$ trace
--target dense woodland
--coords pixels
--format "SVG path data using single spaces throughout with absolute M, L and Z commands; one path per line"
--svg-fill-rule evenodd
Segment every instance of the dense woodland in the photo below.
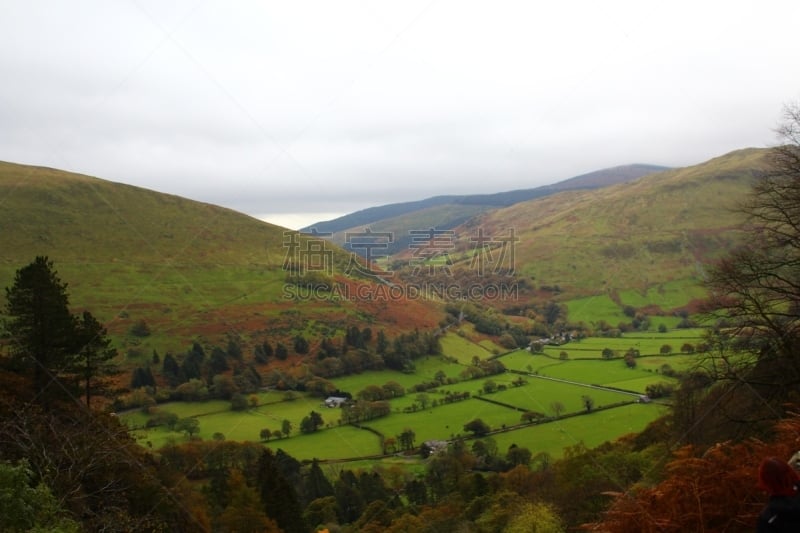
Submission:
M 520 446 L 501 451 L 478 422 L 466 429 L 477 439 L 454 439 L 442 450 L 421 449 L 410 433 L 394 444 L 396 450 L 426 456 L 424 471 L 415 476 L 399 468 L 351 469 L 342 464 L 335 476 L 326 475 L 317 461 L 300 462 L 281 451 L 274 452 L 257 443 L 188 440 L 153 451 L 139 446 L 111 410 L 152 405 L 168 399 L 203 400 L 214 396 L 247 406 L 247 394 L 264 386 L 327 395 L 339 392 L 328 378 L 381 367 L 410 372 L 419 357 L 440 352 L 436 332 L 413 331 L 390 339 L 383 331 L 350 323 L 341 337 L 264 339 L 249 347 L 230 337 L 226 346 L 204 347 L 197 342 L 181 354 L 152 354 L 152 363 L 120 378 L 113 362 L 117 355 L 102 324 L 88 311 L 72 313 L 67 286 L 46 256 L 20 267 L 12 285 L 6 288 L 0 375 L 0 528 L 4 531 L 285 531 L 477 532 L 636 531 L 751 531 L 765 498 L 755 485 L 756 467 L 764 456 L 789 457 L 796 449 L 800 426 L 797 391 L 800 384 L 800 174 L 800 106 L 788 106 L 782 134 L 785 144 L 772 150 L 772 170 L 758 180 L 743 210 L 754 238 L 745 246 L 731 252 L 709 271 L 705 315 L 709 326 L 702 366 L 681 376 L 671 412 L 642 431 L 590 450 L 580 444 L 567 448 L 561 460 Z M 521 346 L 543 332 L 504 328 L 479 306 L 448 308 L 440 327 L 467 318 L 488 334 L 501 336 L 508 346 Z M 394 393 L 389 383 L 357 392 L 357 400 L 342 414 L 345 424 L 381 415 L 381 400 Z M 567 320 L 563 307 L 547 302 L 531 309 L 553 328 Z M 290 356 L 305 356 L 310 371 L 298 377 L 276 364 Z M 504 369 L 487 361 L 469 372 L 489 376 Z M 137 323 L 137 335 L 148 335 L 147 323 Z M 312 412 L 306 429 L 317 428 Z

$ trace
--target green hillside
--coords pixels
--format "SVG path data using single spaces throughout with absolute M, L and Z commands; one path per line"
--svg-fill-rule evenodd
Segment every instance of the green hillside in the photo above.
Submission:
M 386 247 L 389 254 L 400 253 L 408 248 L 411 238 L 409 232 L 434 227 L 438 229 L 450 229 L 483 212 L 555 194 L 562 191 L 594 189 L 632 180 L 668 168 L 660 166 L 643 164 L 631 164 L 595 171 L 549 185 L 526 189 L 511 190 L 492 194 L 450 195 L 438 196 L 416 201 L 390 204 L 372 207 L 342 216 L 336 219 L 313 224 L 302 231 L 314 228 L 320 232 L 333 233 L 332 241 L 345 245 L 347 233 L 363 232 L 368 226 L 372 231 L 391 232 L 395 239 Z
M 591 191 L 572 191 L 484 213 L 457 229 L 459 254 L 452 257 L 466 269 L 474 252 L 470 240 L 480 228 L 486 236 L 509 236 L 512 229 L 517 240 L 514 261 L 517 274 L 529 279 L 537 287 L 559 287 L 562 300 L 604 294 L 616 301 L 640 307 L 655 304 L 678 307 L 699 294 L 695 288 L 707 264 L 740 241 L 742 218 L 734 209 L 748 192 L 753 179 L 764 169 L 766 150 L 745 149 L 716 158 L 699 165 L 652 174 L 631 182 Z M 684 285 L 686 298 L 676 298 L 674 288 Z
M 62 280 L 68 282 L 73 306 L 88 308 L 105 322 L 124 348 L 134 346 L 146 353 L 149 348 L 185 350 L 188 339 L 202 337 L 214 339 L 231 332 L 245 339 L 267 330 L 279 338 L 297 331 L 323 332 L 340 327 L 354 317 L 372 316 L 370 320 L 394 329 L 435 324 L 436 318 L 423 301 L 396 308 L 367 301 L 294 301 L 285 297 L 287 272 L 282 268 L 289 249 L 284 243 L 296 236 L 301 250 L 307 249 L 306 237 L 224 208 L 135 187 L 53 169 L 5 163 L 0 163 L 0 286 L 10 286 L 15 271 L 41 254 L 53 260 Z M 342 278 L 342 283 L 368 283 L 343 276 L 350 255 L 328 243 L 331 274 Z M 133 338 L 128 333 L 132 325 L 145 319 L 153 334 L 145 339 Z

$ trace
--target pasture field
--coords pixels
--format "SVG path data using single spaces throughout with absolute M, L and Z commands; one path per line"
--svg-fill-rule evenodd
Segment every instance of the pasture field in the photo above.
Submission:
M 605 385 L 612 383 L 651 378 L 661 382 L 661 376 L 655 375 L 651 372 L 637 368 L 632 369 L 627 367 L 621 359 L 590 361 L 585 360 L 561 362 L 541 369 L 539 374 L 544 376 L 590 384 Z
M 622 308 L 618 305 L 607 295 L 599 295 L 569 300 L 565 302 L 568 310 L 568 319 L 570 323 L 581 323 L 590 324 L 597 323 L 602 320 L 614 325 L 620 322 L 629 322 L 630 318 L 624 315 Z
M 463 401 L 427 409 L 413 413 L 395 414 L 366 422 L 364 425 L 377 430 L 387 437 L 393 437 L 400 434 L 404 429 L 409 428 L 415 432 L 417 445 L 427 440 L 438 439 L 445 440 L 454 435 L 467 433 L 463 430 L 463 425 L 476 418 L 480 418 L 494 429 L 519 423 L 521 413 L 516 410 L 471 398 Z
M 619 290 L 620 301 L 625 305 L 630 305 L 637 308 L 656 304 L 666 311 L 684 306 L 694 299 L 704 298 L 708 295 L 696 278 L 684 278 L 663 283 L 649 288 L 645 294 L 632 290 Z
M 512 444 L 529 448 L 534 455 L 541 452 L 546 452 L 557 458 L 563 457 L 564 448 L 582 442 L 589 448 L 595 447 L 607 441 L 611 441 L 623 435 L 641 431 L 652 421 L 665 414 L 667 408 L 653 404 L 632 404 L 626 406 L 531 426 L 512 431 L 503 432 L 491 435 L 497 444 L 500 452 L 505 453 Z
M 660 370 L 661 366 L 665 364 L 670 365 L 673 369 L 681 371 L 690 369 L 697 365 L 699 361 L 699 355 L 675 354 L 676 355 L 654 356 L 645 356 L 637 359 L 637 368 L 640 368 L 655 371 Z
M 472 341 L 453 332 L 449 331 L 439 339 L 442 347 L 442 353 L 447 356 L 456 358 L 461 364 L 470 364 L 473 356 L 477 356 L 482 359 L 492 355 L 491 350 L 481 344 Z
M 339 426 L 321 430 L 310 434 L 297 434 L 287 439 L 274 439 L 264 444 L 274 450 L 282 449 L 289 454 L 299 460 L 322 459 L 341 459 L 353 457 L 364 457 L 382 453 L 378 436 L 368 431 L 351 426 Z
M 349 392 L 355 396 L 360 391 L 371 385 L 381 386 L 390 381 L 395 381 L 407 389 L 419 383 L 433 381 L 436 373 L 442 371 L 448 377 L 457 378 L 464 367 L 458 364 L 447 361 L 440 357 L 431 356 L 414 361 L 415 372 L 411 374 L 393 370 L 367 371 L 357 374 L 329 379 L 341 390 Z
M 621 358 L 603 360 L 601 350 L 607 346 L 622 354 L 629 347 L 635 347 L 645 353 L 649 350 L 657 351 L 664 342 L 680 347 L 680 343 L 700 341 L 702 329 L 606 338 L 589 338 L 546 349 L 547 356 L 520 350 L 501 356 L 500 360 L 507 368 L 578 383 L 569 383 L 528 376 L 526 384 L 516 387 L 511 384 L 520 375 L 508 373 L 443 385 L 424 393 L 430 402 L 436 400 L 441 404 L 405 413 L 421 393 L 407 391 L 413 385 L 432 380 L 438 371 L 456 379 L 465 366 L 432 356 L 415 361 L 416 373 L 410 374 L 389 370 L 375 371 L 332 379 L 338 388 L 356 394 L 368 386 L 395 381 L 407 389 L 406 395 L 391 400 L 391 415 L 363 423 L 387 437 L 395 437 L 408 427 L 416 433 L 416 444 L 433 439 L 448 439 L 455 435 L 464 435 L 463 425 L 479 417 L 494 430 L 520 425 L 522 410 L 530 410 L 553 416 L 553 402 L 563 403 L 565 415 L 584 411 L 583 396 L 591 397 L 596 408 L 632 399 L 630 395 L 586 386 L 593 384 L 643 393 L 648 385 L 670 379 L 659 374 L 661 365 L 668 364 L 677 370 L 689 367 L 697 358 L 693 355 L 654 355 L 638 357 L 636 369 L 627 368 Z M 210 440 L 216 432 L 223 434 L 226 439 L 259 441 L 261 429 L 279 430 L 283 419 L 291 421 L 293 429 L 289 438 L 271 439 L 264 444 L 272 448 L 282 448 L 299 459 L 339 459 L 377 455 L 382 452 L 378 435 L 350 426 L 339 426 L 340 410 L 325 408 L 320 399 L 301 393 L 293 401 L 285 401 L 283 391 L 260 392 L 258 407 L 242 412 L 230 411 L 230 402 L 218 400 L 203 402 L 173 402 L 160 405 L 159 410 L 175 413 L 180 417 L 197 417 L 200 425 L 198 437 Z M 581 440 L 592 445 L 641 428 L 660 413 L 659 409 L 626 406 L 501 433 L 497 437 L 519 444 L 529 437 L 538 443 L 531 451 L 561 452 L 562 447 Z M 157 448 L 171 441 L 186 439 L 181 433 L 158 427 L 134 432 L 141 440 Z M 448 334 L 448 355 L 471 362 L 475 347 L 473 343 L 454 334 Z M 313 410 L 321 414 L 325 424 L 318 432 L 308 435 L 299 433 L 300 421 Z M 134 427 L 143 427 L 148 416 L 133 410 L 121 415 Z M 469 392 L 473 398 L 452 404 L 442 403 L 447 392 Z M 482 388 L 487 380 L 506 386 L 505 390 L 483 395 Z M 569 352 L 569 360 L 557 360 L 561 350 Z M 585 424 L 588 415 L 603 423 Z
M 595 358 L 602 358 L 602 349 L 609 348 L 617 352 L 620 357 L 630 348 L 638 349 L 642 355 L 659 355 L 662 346 L 667 344 L 672 347 L 672 353 L 679 353 L 681 346 L 685 343 L 695 345 L 703 341 L 702 328 L 692 328 L 669 331 L 665 333 L 631 333 L 618 337 L 590 337 L 579 340 L 575 340 L 558 347 L 546 347 L 544 352 L 555 357 L 562 351 L 566 351 L 571 359 L 588 357 Z
M 527 384 L 490 394 L 485 396 L 486 399 L 502 402 L 524 410 L 537 411 L 549 416 L 554 414 L 551 408 L 552 402 L 561 402 L 565 408 L 564 413 L 570 413 L 584 410 L 582 399 L 584 395 L 593 398 L 595 407 L 600 407 L 611 404 L 635 399 L 629 394 L 615 392 L 540 378 L 530 377 Z M 517 412 L 516 424 L 520 422 L 521 412 Z
M 644 395 L 648 386 L 657 383 L 667 382 L 677 384 L 675 379 L 670 377 L 653 374 L 647 377 L 637 378 L 613 382 L 609 382 L 602 384 L 605 386 L 638 392 Z
M 645 294 L 635 290 L 629 289 L 619 291 L 620 306 L 607 294 L 601 294 L 566 301 L 569 322 L 575 323 L 596 324 L 603 320 L 613 325 L 623 322 L 630 322 L 630 318 L 623 313 L 623 307 L 629 305 L 635 308 L 640 308 L 655 305 L 668 313 L 672 310 L 684 307 L 693 300 L 706 297 L 706 292 L 694 278 L 686 278 L 663 283 L 649 288 Z M 651 316 L 650 321 L 654 328 L 661 323 L 668 327 L 675 327 L 681 318 L 668 315 L 662 316 Z
M 664 316 L 650 315 L 651 329 L 655 330 L 662 323 L 669 328 L 674 328 L 681 321 L 680 317 L 672 315 L 669 311 L 684 307 L 693 300 L 703 298 L 708 295 L 695 278 L 670 281 L 650 288 L 644 294 L 638 291 L 629 289 L 619 291 L 620 306 L 607 294 L 602 294 L 565 301 L 568 311 L 568 320 L 572 323 L 583 322 L 588 325 L 597 324 L 602 320 L 614 326 L 621 322 L 630 322 L 631 318 L 624 314 L 623 307 L 629 305 L 635 308 L 640 308 L 652 305 L 658 306 L 666 313 Z

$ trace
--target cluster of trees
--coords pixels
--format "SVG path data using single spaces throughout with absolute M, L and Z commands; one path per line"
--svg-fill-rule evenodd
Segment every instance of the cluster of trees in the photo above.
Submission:
M 451 302 L 444 307 L 447 314 L 441 325 L 445 327 L 456 325 L 464 320 L 473 324 L 476 332 L 498 337 L 498 343 L 509 349 L 528 346 L 532 335 L 547 336 L 550 328 L 555 322 L 548 322 L 548 327 L 534 329 L 535 325 L 527 330 L 517 325 L 511 324 L 499 313 L 495 309 L 482 307 L 474 303 L 468 302 Z M 551 301 L 550 307 L 545 306 L 546 309 L 554 309 L 556 317 L 560 316 L 561 307 Z
M 9 369 L 30 379 L 32 396 L 44 401 L 52 396 L 60 397 L 66 394 L 80 394 L 88 407 L 94 395 L 105 393 L 109 383 L 108 378 L 117 372 L 113 360 L 117 353 L 107 336 L 106 328 L 88 311 L 76 314 L 70 312 L 67 285 L 60 280 L 52 262 L 47 257 L 39 256 L 32 263 L 16 271 L 13 285 L 6 288 L 6 304 L 3 336 L 9 357 L 4 362 Z
M 377 401 L 359 400 L 347 403 L 341 407 L 341 422 L 345 424 L 358 423 L 389 415 L 391 412 L 391 406 L 389 402 L 381 400 Z

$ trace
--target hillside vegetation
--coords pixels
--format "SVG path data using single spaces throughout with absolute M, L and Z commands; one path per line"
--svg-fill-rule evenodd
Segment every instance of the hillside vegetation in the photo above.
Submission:
M 294 301 L 285 297 L 288 230 L 227 209 L 145 189 L 53 169 L 0 162 L 0 285 L 9 286 L 15 270 L 41 254 L 55 261 L 63 279 L 69 280 L 73 304 L 78 308 L 89 308 L 104 321 L 123 347 L 135 345 L 142 352 L 150 348 L 183 350 L 196 337 L 215 339 L 229 332 L 246 337 L 268 329 L 274 334 L 287 337 L 310 323 L 333 328 L 348 317 L 369 316 L 369 320 L 399 330 L 436 324 L 435 310 L 420 300 L 392 308 L 384 302 L 354 301 Z M 330 244 L 331 275 L 348 284 L 367 284 L 371 281 L 344 276 L 349 255 Z M 147 321 L 152 334 L 143 340 L 127 334 L 140 319 Z M 307 249 L 306 238 L 298 235 L 301 250 Z
M 449 195 L 438 196 L 416 201 L 396 203 L 367 208 L 329 221 L 319 222 L 308 227 L 304 231 L 314 228 L 318 231 L 332 233 L 332 240 L 340 244 L 346 244 L 346 234 L 362 232 L 368 227 L 373 231 L 390 232 L 395 236 L 387 249 L 388 254 L 397 253 L 407 249 L 410 242 L 409 231 L 422 230 L 432 227 L 440 229 L 452 229 L 480 213 L 555 194 L 562 191 L 595 189 L 638 178 L 667 168 L 659 165 L 633 164 L 599 170 L 564 180 L 554 184 L 525 189 L 519 189 L 491 194 Z
M 517 273 L 531 280 L 535 286 L 558 287 L 563 299 L 607 293 L 616 299 L 620 291 L 632 290 L 658 305 L 660 288 L 666 283 L 686 279 L 693 285 L 702 278 L 707 264 L 736 245 L 743 238 L 742 217 L 733 210 L 749 191 L 753 178 L 763 172 L 767 150 L 747 149 L 728 154 L 699 165 L 649 175 L 634 181 L 590 191 L 571 191 L 487 212 L 469 221 L 457 229 L 456 251 L 451 258 L 466 268 L 474 251 L 470 240 L 480 228 L 488 236 L 509 236 L 511 230 L 517 240 L 514 261 Z M 638 298 L 639 306 L 649 302 Z

